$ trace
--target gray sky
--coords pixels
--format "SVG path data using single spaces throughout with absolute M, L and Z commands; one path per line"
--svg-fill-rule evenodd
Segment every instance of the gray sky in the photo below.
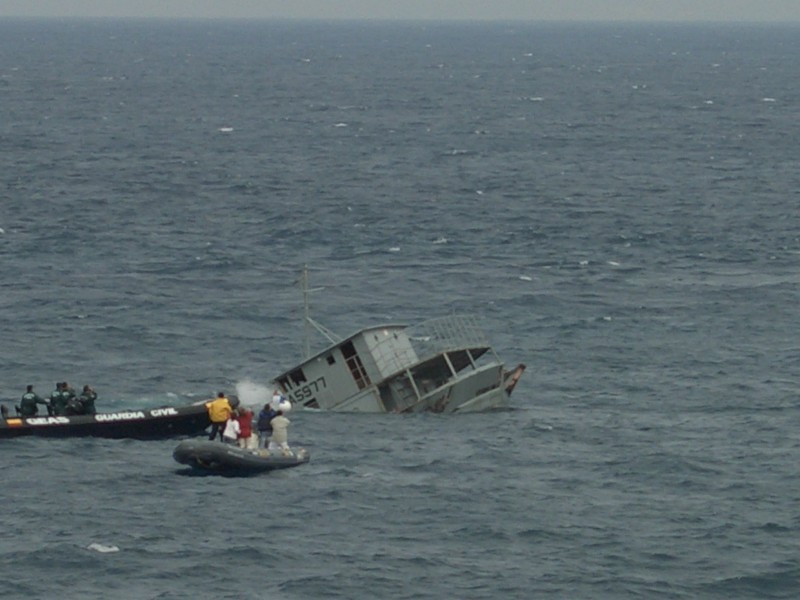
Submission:
M 15 16 L 129 17 L 266 18 L 371 19 L 413 19 L 594 20 L 729 21 L 800 21 L 800 0 L 0 0 L 0 17 Z

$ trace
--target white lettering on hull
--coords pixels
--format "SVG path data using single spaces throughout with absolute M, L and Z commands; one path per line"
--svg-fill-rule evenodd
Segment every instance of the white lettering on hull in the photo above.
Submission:
M 95 414 L 95 420 L 99 422 L 127 421 L 131 420 L 144 419 L 146 414 L 140 411 L 133 412 L 132 410 L 128 412 L 115 413 Z
M 109 422 L 128 421 L 144 419 L 149 416 L 156 417 L 166 417 L 180 415 L 177 409 L 170 407 L 165 407 L 148 411 L 149 415 L 142 411 L 129 411 L 114 413 L 103 413 L 94 415 L 95 422 Z M 50 425 L 66 425 L 72 422 L 68 417 L 60 416 L 49 416 L 47 417 L 33 417 L 25 419 L 25 423 L 29 425 L 41 426 Z
M 30 425 L 46 425 L 63 424 L 67 424 L 70 422 L 68 418 L 58 416 L 60 417 L 35 417 L 26 419 L 26 423 Z
M 154 409 L 150 411 L 150 414 L 155 417 L 170 416 L 178 415 L 179 414 L 177 410 L 173 408 L 169 408 L 165 407 L 165 408 Z

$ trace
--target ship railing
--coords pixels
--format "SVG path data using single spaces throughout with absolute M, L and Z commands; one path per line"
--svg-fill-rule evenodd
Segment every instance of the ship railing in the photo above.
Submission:
M 375 359 L 384 375 L 401 371 L 442 353 L 469 348 L 490 348 L 488 339 L 475 316 L 456 315 L 428 320 L 406 328 L 404 333 L 409 342 L 407 347 L 400 346 L 390 337 L 379 342 L 372 350 Z
M 452 315 L 450 316 L 430 319 L 410 327 L 405 331 L 412 345 L 420 360 L 447 351 L 463 348 L 481 348 L 490 346 L 488 339 L 477 318 L 470 315 Z

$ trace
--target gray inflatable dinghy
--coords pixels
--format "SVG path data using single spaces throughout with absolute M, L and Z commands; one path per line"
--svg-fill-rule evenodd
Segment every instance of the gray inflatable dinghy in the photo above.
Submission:
M 178 463 L 186 465 L 195 470 L 210 473 L 241 475 L 255 474 L 263 472 L 294 467 L 308 463 L 311 455 L 304 449 L 293 450 L 291 454 L 286 454 L 281 451 L 269 451 L 265 449 L 250 450 L 217 441 L 199 440 L 185 440 L 176 447 L 173 453 L 173 457 Z

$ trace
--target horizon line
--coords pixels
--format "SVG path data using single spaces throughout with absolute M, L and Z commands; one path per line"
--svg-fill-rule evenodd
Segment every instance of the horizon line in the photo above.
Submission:
M 213 21 L 236 22 L 305 22 L 328 23 L 394 23 L 425 24 L 440 23 L 520 25 L 541 24 L 586 24 L 609 25 L 614 24 L 711 25 L 800 25 L 800 19 L 663 19 L 659 18 L 645 19 L 612 18 L 608 19 L 554 18 L 510 18 L 490 17 L 484 18 L 450 17 L 445 18 L 423 17 L 406 18 L 394 17 L 347 17 L 267 16 L 189 16 L 163 15 L 80 15 L 0 14 L 0 19 L 25 20 L 59 20 L 68 21 L 95 20 L 118 21 L 162 21 L 209 22 Z

